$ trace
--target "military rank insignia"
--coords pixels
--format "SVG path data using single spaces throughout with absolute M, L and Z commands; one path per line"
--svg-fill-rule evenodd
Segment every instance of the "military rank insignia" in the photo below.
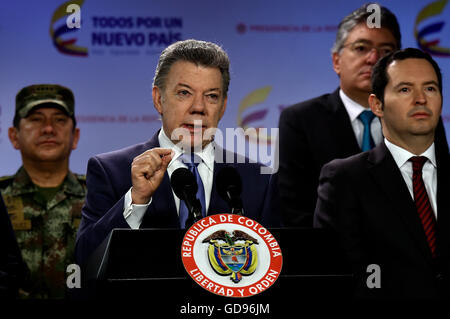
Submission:
M 186 270 L 193 280 L 205 289 L 215 294 L 230 297 L 247 297 L 263 292 L 276 281 L 281 271 L 282 263 L 282 257 L 281 250 L 276 240 L 268 230 L 255 221 L 244 216 L 228 214 L 217 214 L 208 216 L 195 223 L 192 227 L 188 229 L 184 237 L 181 249 L 182 260 Z

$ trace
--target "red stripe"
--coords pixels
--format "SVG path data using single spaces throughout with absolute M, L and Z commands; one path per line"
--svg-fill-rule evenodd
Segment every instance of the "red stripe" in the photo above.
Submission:
M 429 225 L 432 221 L 431 217 L 428 213 L 422 220 L 422 222 L 424 229 L 427 229 Z
M 419 215 L 422 219 L 422 215 L 421 217 L 423 211 L 426 211 L 424 210 L 426 203 L 427 205 L 426 201 L 421 202 L 423 203 L 417 203 L 421 206 L 417 206 L 417 210 L 419 214 Z
M 425 190 L 422 186 L 422 188 L 416 189 L 415 192 L 415 196 L 416 200 L 420 199 L 425 194 Z
M 428 159 L 425 157 L 412 157 L 410 160 L 412 161 L 413 173 L 413 191 L 414 199 L 418 214 L 421 220 L 428 244 L 431 250 L 433 257 L 435 256 L 436 245 L 435 244 L 436 240 L 435 227 L 436 222 L 425 186 L 422 176 L 422 169 L 424 164 Z

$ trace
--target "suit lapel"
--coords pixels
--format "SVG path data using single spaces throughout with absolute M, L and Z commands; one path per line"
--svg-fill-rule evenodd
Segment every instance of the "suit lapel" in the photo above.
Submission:
M 362 152 L 359 146 L 349 118 L 349 116 L 341 99 L 339 95 L 339 87 L 336 91 L 329 95 L 329 101 L 327 105 L 329 111 L 331 116 L 330 121 L 331 126 L 330 129 L 334 136 L 337 143 L 335 147 L 341 153 L 348 156 Z
M 166 172 L 160 186 L 158 188 L 153 197 L 154 200 L 149 208 L 152 217 L 155 217 L 159 220 L 166 220 L 170 225 L 174 227 L 178 227 L 179 223 L 178 215 L 170 182 L 169 176 Z
M 173 194 L 168 173 L 166 172 L 160 186 L 158 188 L 155 192 L 152 198 L 152 202 L 145 214 L 143 224 L 147 216 L 149 222 L 144 224 L 147 227 L 179 227 L 179 221 Z M 147 144 L 148 149 L 156 147 L 160 147 L 159 140 L 158 141 L 159 129 Z
M 432 260 L 431 253 L 426 239 L 421 221 L 417 213 L 415 205 L 413 201 L 399 169 L 387 147 L 383 141 L 370 152 L 368 159 L 369 171 L 372 177 L 389 200 L 387 202 L 400 217 L 405 227 L 413 238 L 419 248 L 422 252 L 426 259 Z

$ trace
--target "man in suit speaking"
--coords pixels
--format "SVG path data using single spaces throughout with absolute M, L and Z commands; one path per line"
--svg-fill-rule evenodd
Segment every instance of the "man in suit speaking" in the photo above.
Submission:
M 372 75 L 372 93 L 369 98 L 370 109 L 381 121 L 384 139 L 378 146 L 371 150 L 345 159 L 334 160 L 323 167 L 319 181 L 318 198 L 314 219 L 314 227 L 332 229 L 336 231 L 355 271 L 357 280 L 357 295 L 370 296 L 420 298 L 439 297 L 448 290 L 450 251 L 450 160 L 447 148 L 441 144 L 435 143 L 435 134 L 442 108 L 442 77 L 438 65 L 429 55 L 417 49 L 409 48 L 389 55 L 381 59 L 374 67 Z M 368 265 L 376 265 L 379 271 L 376 275 L 379 281 L 368 278 L 375 268 L 368 272 Z
M 216 174 L 225 166 L 231 163 L 242 177 L 242 188 L 243 210 L 246 216 L 264 223 L 262 215 L 268 195 L 269 175 L 260 173 L 261 165 L 237 160 L 237 155 L 218 147 L 214 142 L 214 132 L 226 109 L 228 88 L 230 79 L 229 68 L 229 59 L 225 51 L 216 44 L 195 40 L 178 41 L 166 48 L 161 54 L 155 73 L 152 92 L 153 103 L 162 120 L 162 128 L 148 142 L 131 146 L 121 150 L 95 156 L 88 161 L 87 182 L 88 192 L 85 205 L 82 211 L 82 219 L 77 239 L 76 251 L 78 263 L 84 263 L 89 255 L 107 236 L 113 228 L 184 228 L 189 214 L 186 203 L 174 194 L 169 179 L 177 168 L 188 167 L 196 177 L 199 186 L 197 196 L 202 205 L 202 215 L 231 212 L 227 202 L 220 197 L 216 188 Z

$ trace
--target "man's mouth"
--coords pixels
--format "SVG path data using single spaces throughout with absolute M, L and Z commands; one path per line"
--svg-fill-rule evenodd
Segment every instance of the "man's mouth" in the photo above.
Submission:
M 51 140 L 45 140 L 47 141 L 42 141 L 37 144 L 39 145 L 55 145 L 59 144 L 55 141 Z
M 430 114 L 426 112 L 416 112 L 411 115 L 412 117 L 417 119 L 426 118 L 430 117 Z
M 201 131 L 206 128 L 206 125 L 197 125 L 186 123 L 185 123 L 181 126 L 184 128 L 190 131 L 191 132 Z

